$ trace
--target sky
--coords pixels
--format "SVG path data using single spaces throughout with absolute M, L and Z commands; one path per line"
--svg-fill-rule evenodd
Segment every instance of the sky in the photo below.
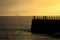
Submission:
M 60 16 L 60 0 L 0 0 L 0 16 L 18 16 L 16 15 L 21 16 L 45 16 L 43 15 L 51 16 L 55 15 L 56 16 Z

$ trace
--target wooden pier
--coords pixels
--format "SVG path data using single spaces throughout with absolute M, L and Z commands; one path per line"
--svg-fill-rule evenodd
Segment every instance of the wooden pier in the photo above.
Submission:
M 57 16 L 45 16 L 35 17 L 35 15 L 33 19 L 32 19 L 31 32 L 37 34 L 53 34 L 57 32 L 60 32 L 60 17 L 59 16 L 55 17 Z

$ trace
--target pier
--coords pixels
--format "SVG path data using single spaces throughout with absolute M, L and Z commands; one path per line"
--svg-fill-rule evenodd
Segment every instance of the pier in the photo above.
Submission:
M 32 20 L 31 28 L 31 32 L 37 34 L 55 34 L 56 32 L 60 32 L 60 17 L 56 16 L 44 16 L 36 17 L 34 16 Z

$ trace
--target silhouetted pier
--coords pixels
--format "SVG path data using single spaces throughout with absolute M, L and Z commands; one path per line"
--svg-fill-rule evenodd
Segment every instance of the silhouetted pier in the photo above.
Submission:
M 32 33 L 41 34 L 53 34 L 57 32 L 60 32 L 60 17 L 56 16 L 43 16 L 37 17 L 33 16 L 35 17 L 32 19 L 31 31 Z

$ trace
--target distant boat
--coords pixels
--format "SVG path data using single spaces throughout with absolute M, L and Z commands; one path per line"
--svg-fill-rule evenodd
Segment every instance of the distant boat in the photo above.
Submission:
M 58 32 L 60 32 L 60 17 L 56 16 L 44 16 L 36 17 L 34 16 L 32 20 L 31 31 L 31 33 L 40 34 L 48 34 L 46 35 L 50 34 L 54 34 Z
M 20 16 L 16 14 L 15 16 Z

